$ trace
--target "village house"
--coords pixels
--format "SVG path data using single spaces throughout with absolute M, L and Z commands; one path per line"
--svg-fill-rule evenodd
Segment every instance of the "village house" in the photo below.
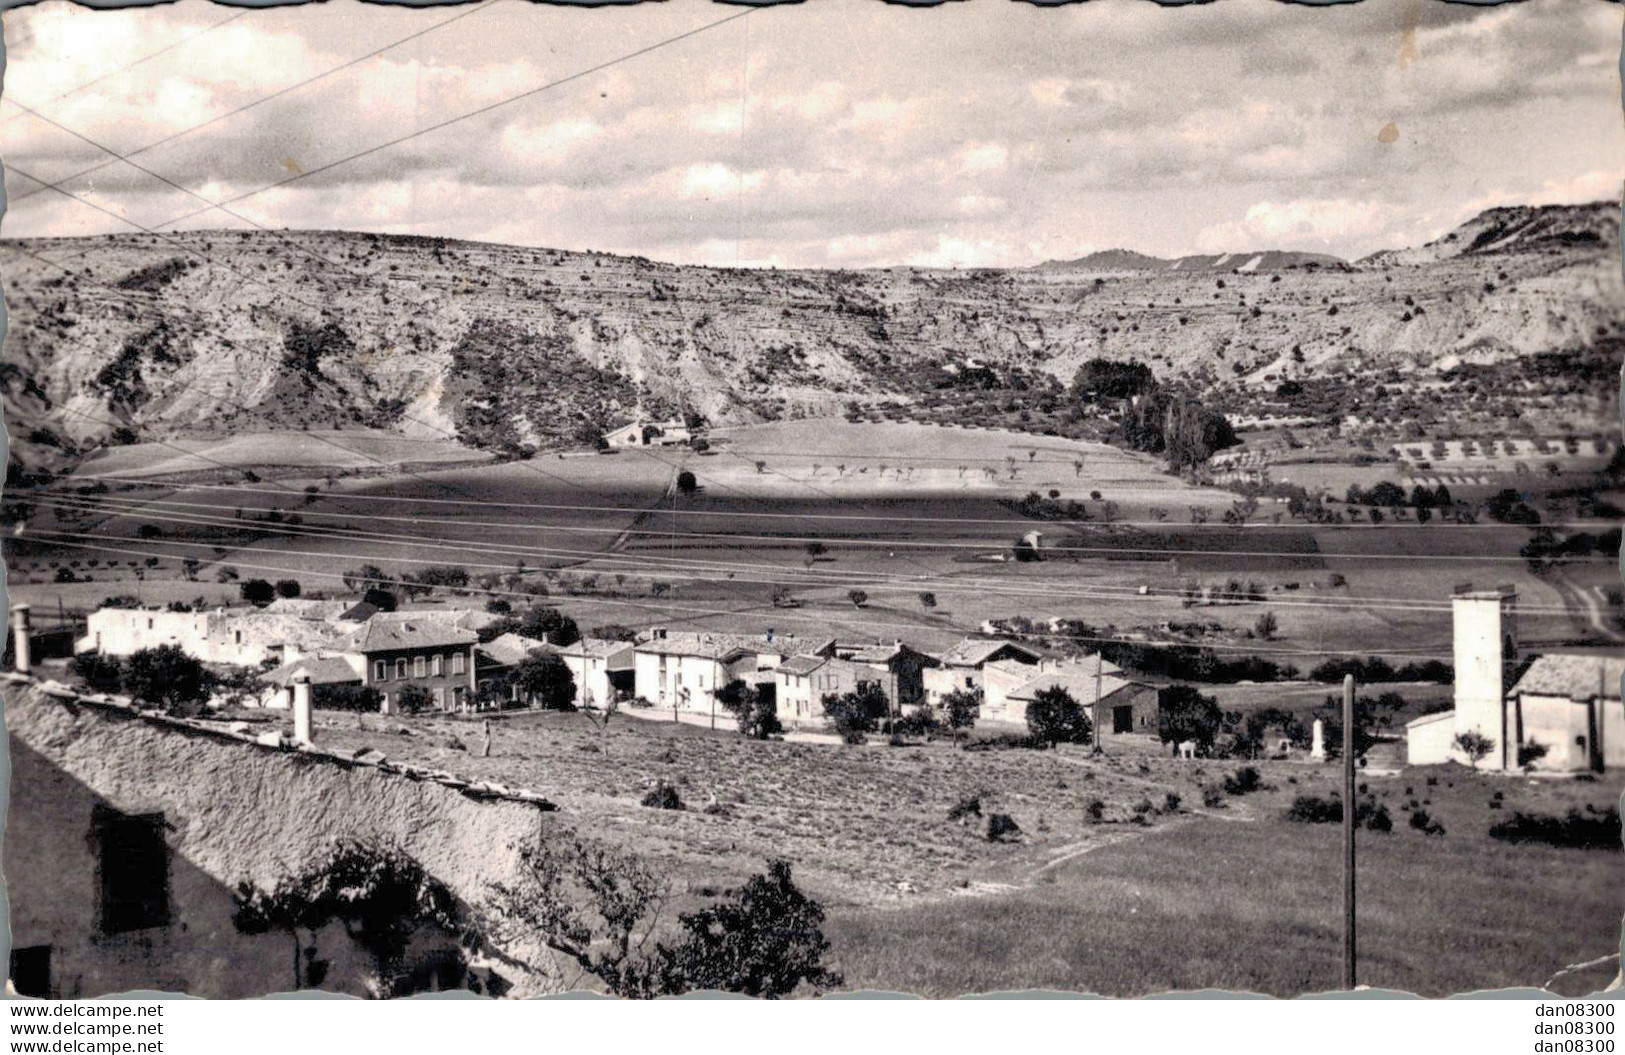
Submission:
M 985 694 L 984 671 L 988 663 L 1005 663 L 1034 669 L 1044 657 L 1039 651 L 1013 641 L 988 638 L 966 638 L 938 656 L 939 665 L 923 671 L 923 681 L 928 702 L 936 705 L 949 692 L 982 690 Z
M 868 668 L 879 675 L 878 681 L 890 704 L 893 714 L 901 714 L 905 708 L 916 706 L 926 701 L 923 672 L 941 665 L 936 658 L 918 651 L 898 640 L 887 644 L 836 645 L 834 651 L 836 657 Z
M 1545 752 L 1530 762 L 1533 769 L 1563 772 L 1601 772 L 1625 766 L 1625 704 L 1621 697 L 1622 681 L 1625 677 L 1625 658 L 1600 654 L 1555 653 L 1539 656 L 1512 688 L 1509 698 L 1509 735 L 1519 748 L 1539 747 Z
M 346 641 L 340 651 L 358 654 L 363 660 L 363 685 L 381 692 L 383 714 L 396 713 L 400 691 L 411 685 L 428 691 L 431 708 L 439 710 L 461 710 L 472 706 L 477 687 L 475 647 L 478 634 L 440 620 L 372 619 Z
M 127 657 L 142 650 L 169 644 L 204 662 L 256 667 L 269 659 L 277 662 L 330 647 L 354 625 L 306 618 L 298 614 L 248 608 L 181 611 L 153 608 L 104 607 L 88 615 L 86 634 L 75 643 L 75 651 Z
M 260 700 L 262 706 L 279 709 L 286 709 L 292 707 L 295 681 L 302 677 L 308 680 L 319 707 L 327 690 L 342 686 L 361 687 L 363 679 L 362 669 L 364 661 L 360 654 L 326 656 L 305 656 L 285 663 L 263 674 L 260 679 L 268 687 Z
M 1134 682 L 1121 676 L 1121 672 L 1107 673 L 1105 664 L 1097 659 L 1083 664 L 1068 664 L 1065 668 L 1042 673 L 1009 692 L 1000 708 L 994 709 L 984 702 L 981 720 L 989 724 L 1025 725 L 1027 708 L 1043 691 L 1060 688 L 1080 704 L 1090 719 L 1100 739 L 1127 734 L 1156 735 L 1159 721 L 1159 691 L 1153 686 Z
M 574 644 L 557 649 L 575 679 L 578 707 L 600 707 L 611 701 L 631 698 L 635 691 L 635 654 L 632 642 L 593 638 L 583 638 Z
M 510 632 L 475 646 L 475 702 L 479 705 L 524 705 L 530 701 L 521 699 L 522 692 L 512 679 L 515 669 L 537 650 L 557 651 L 544 641 Z
M 765 676 L 787 657 L 808 648 L 825 653 L 833 651 L 834 641 L 804 639 L 771 631 L 765 635 L 745 635 L 698 631 L 673 631 L 657 626 L 633 646 L 635 695 L 658 708 L 712 715 L 717 710 L 716 692 L 734 680 L 766 685 Z
M 802 725 L 823 724 L 827 718 L 822 704 L 825 696 L 840 696 L 870 685 L 879 687 L 885 675 L 870 665 L 827 655 L 799 655 L 784 659 L 773 671 L 775 697 L 778 719 L 786 725 Z
M 637 420 L 605 434 L 605 444 L 611 448 L 616 448 L 681 445 L 690 441 L 693 433 L 683 421 L 650 422 Z

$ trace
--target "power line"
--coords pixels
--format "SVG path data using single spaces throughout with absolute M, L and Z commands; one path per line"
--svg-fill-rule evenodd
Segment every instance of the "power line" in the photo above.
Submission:
M 168 135 L 124 155 L 123 160 L 148 152 L 209 126 L 237 115 L 385 53 L 437 30 L 493 6 L 502 0 L 488 0 L 471 8 L 460 11 L 451 17 L 397 39 L 372 51 L 208 119 Z M 109 160 L 79 171 L 61 179 L 58 183 L 68 183 L 82 176 L 91 174 L 117 162 Z M 40 187 L 14 196 L 9 200 L 12 206 L 46 188 Z M 250 12 L 244 11 L 224 21 L 229 22 Z
M 326 172 L 348 163 L 391 148 L 419 137 L 578 80 L 717 28 L 752 14 L 756 8 L 747 9 L 699 27 L 673 36 L 599 64 L 458 115 L 324 164 L 295 173 L 255 189 L 223 200 L 219 205 L 230 205 L 273 189 Z M 156 226 L 167 227 L 210 211 L 218 205 L 175 217 Z
M 995 635 L 982 635 L 980 631 L 952 624 L 944 628 L 935 628 L 912 623 L 888 623 L 869 620 L 839 620 L 794 614 L 794 610 L 773 609 L 772 616 L 776 620 L 824 625 L 831 623 L 914 631 L 943 629 L 974 636 L 991 636 L 1040 640 L 1066 640 L 1131 645 L 1163 649 L 1194 648 L 1262 654 L 1363 657 L 1378 654 L 1370 651 L 1264 649 L 1213 644 L 1195 646 L 1177 642 L 1157 642 L 1096 635 L 1002 631 Z M 738 617 L 750 613 L 724 609 L 711 609 L 640 602 L 594 596 L 590 600 L 593 604 L 615 605 L 665 612 L 685 612 L 700 616 Z M 55 544 L 88 551 L 117 553 L 126 556 L 152 557 L 174 559 L 175 555 L 121 547 L 60 541 Z M 342 580 L 342 574 L 234 561 L 234 565 L 252 570 Z M 536 594 L 521 590 L 500 590 L 471 587 L 457 587 L 461 592 L 485 596 L 524 597 L 534 601 L 539 600 Z M 1417 658 L 1446 658 L 1450 653 L 1382 650 L 1379 654 Z M 418 585 L 407 580 L 383 580 L 379 584 L 399 586 Z M 103 536 L 61 533 L 66 538 L 99 538 Z
M 641 578 L 682 578 L 713 583 L 724 572 L 733 580 L 741 569 L 752 576 L 777 570 L 766 565 L 641 554 L 635 557 L 618 555 L 618 551 L 577 550 L 558 547 L 526 547 L 461 539 L 362 530 L 326 524 L 248 521 L 222 515 L 153 513 L 145 507 L 116 508 L 82 500 L 48 502 L 55 508 L 102 513 L 127 519 L 205 527 L 234 527 L 251 534 L 348 541 L 368 541 L 403 549 L 448 550 L 455 553 L 574 560 L 584 563 L 609 564 L 609 571 Z M 782 576 L 736 580 L 763 585 L 827 588 L 862 587 L 910 593 L 926 587 L 945 594 L 974 594 L 1039 599 L 1049 598 L 1157 602 L 1186 600 L 1183 591 L 1161 589 L 1143 594 L 1137 587 L 1098 586 L 1060 587 L 980 580 L 908 577 L 883 573 L 792 569 L 789 581 Z M 1335 599 L 1260 599 L 1244 594 L 1219 594 L 1217 598 L 1284 608 L 1383 610 L 1446 614 L 1453 609 L 1448 601 L 1370 597 L 1342 601 Z M 1565 607 L 1518 605 L 1520 615 L 1575 615 Z M 170 539 L 163 544 L 205 547 L 210 542 Z M 256 546 L 238 545 L 216 547 L 233 551 L 260 552 Z M 342 554 L 315 554 L 331 559 L 352 559 Z M 572 528 L 542 525 L 568 533 Z M 370 555 L 371 559 L 407 559 Z M 482 565 L 492 569 L 508 565 Z M 515 528 L 521 525 L 490 525 Z
M 162 48 L 134 60 L 55 96 L 39 105 L 48 105 L 73 95 L 122 72 L 126 71 L 177 48 L 221 27 L 251 13 L 251 10 L 242 10 Z M 6 101 L 21 107 L 8 91 Z M 8 124 L 19 115 L 14 115 L 0 124 Z

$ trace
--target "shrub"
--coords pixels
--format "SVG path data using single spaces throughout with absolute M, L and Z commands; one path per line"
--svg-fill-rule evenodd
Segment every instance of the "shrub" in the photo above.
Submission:
M 1202 788 L 1203 806 L 1210 808 L 1222 808 L 1224 804 L 1224 797 L 1219 787 L 1208 785 Z
M 643 796 L 641 804 L 646 807 L 665 810 L 685 810 L 677 789 L 662 779 L 657 782 L 656 786 Z
M 1501 841 L 1519 843 L 1540 843 L 1563 848 L 1611 850 L 1621 850 L 1621 824 L 1618 808 L 1610 807 L 1605 810 L 1588 814 L 1572 808 L 1565 817 L 1514 812 L 1510 819 L 1498 822 L 1489 829 L 1490 836 Z
M 1167 792 L 1165 796 L 1164 805 L 1164 813 L 1178 813 L 1182 803 L 1182 798 L 1178 793 L 1172 792 Z
M 1090 801 L 1086 807 L 1085 812 L 1091 823 L 1100 823 L 1103 819 L 1105 807 L 1105 803 L 1100 799 L 1097 798 Z
M 116 692 L 121 688 L 123 672 L 122 664 L 118 657 L 104 655 L 97 652 L 88 652 L 75 655 L 69 663 L 69 668 L 73 674 L 80 678 L 92 689 L 102 692 Z
M 867 734 L 876 730 L 880 721 L 889 711 L 889 702 L 880 688 L 872 683 L 862 685 L 858 690 L 840 695 L 830 694 L 823 698 L 823 708 L 837 732 L 847 744 L 860 744 L 866 742 Z
M 949 809 L 948 816 L 949 821 L 959 821 L 971 816 L 982 817 L 982 793 L 977 793 L 963 798 Z
M 986 838 L 991 842 L 1007 842 L 1014 841 L 1020 837 L 1021 833 L 1020 827 L 1010 815 L 1002 813 L 993 813 L 987 819 Z
M 412 684 L 404 687 L 398 692 L 396 701 L 399 712 L 403 714 L 418 714 L 428 709 L 431 704 L 431 697 L 429 691 L 421 685 Z
M 783 727 L 777 716 L 775 702 L 765 697 L 742 680 L 736 679 L 717 692 L 717 701 L 735 717 L 740 733 L 752 739 L 765 740 L 783 732 Z
M 238 588 L 242 599 L 258 607 L 262 607 L 271 603 L 276 597 L 276 589 L 271 583 L 263 579 L 250 579 L 241 582 Z
M 1437 835 L 1441 836 L 1445 834 L 1445 830 L 1443 826 L 1432 818 L 1425 809 L 1416 809 L 1410 816 L 1409 824 L 1411 828 L 1427 835 Z
M 340 684 L 327 686 L 313 686 L 312 704 L 316 709 L 335 710 L 362 713 L 378 713 L 382 707 L 382 695 L 373 687 Z
M 162 645 L 137 651 L 124 662 L 122 679 L 124 690 L 137 700 L 154 705 L 171 714 L 192 714 L 199 710 L 208 697 L 211 678 L 199 661 L 175 645 Z
M 1341 823 L 1343 819 L 1343 805 L 1339 797 L 1324 798 L 1310 795 L 1299 795 L 1286 813 L 1286 819 L 1303 823 Z M 1356 804 L 1354 818 L 1356 826 L 1379 832 L 1392 832 L 1392 820 L 1386 806 L 1367 799 Z
M 1263 781 L 1257 768 L 1252 766 L 1243 766 L 1232 775 L 1224 777 L 1223 788 L 1225 793 L 1234 796 L 1238 796 L 1259 790 L 1264 787 Z

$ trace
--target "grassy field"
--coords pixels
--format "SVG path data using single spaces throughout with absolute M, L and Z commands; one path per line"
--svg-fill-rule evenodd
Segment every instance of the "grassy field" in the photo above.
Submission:
M 478 757 L 479 722 L 452 718 L 393 720 L 320 713 L 320 742 L 538 790 L 559 803 L 562 822 L 659 860 L 681 900 L 731 888 L 775 855 L 791 860 L 798 882 L 827 905 L 833 962 L 851 988 L 897 989 L 937 996 L 1033 987 L 1131 995 L 1218 986 L 1285 996 L 1337 987 L 1341 847 L 1336 827 L 1290 823 L 1281 816 L 1296 794 L 1331 795 L 1338 780 L 1335 765 L 1258 762 L 1266 788 L 1204 805 L 1202 789 L 1219 786 L 1243 764 L 1169 758 L 1150 742 L 1118 744 L 1103 760 L 1078 749 L 967 752 L 942 742 L 905 747 L 843 747 L 744 741 L 732 732 L 620 718 L 602 741 L 579 715 L 531 714 L 495 720 L 492 757 Z M 1436 766 L 1369 781 L 1365 788 L 1394 816 L 1393 833 L 1360 833 L 1362 983 L 1431 995 L 1510 985 L 1539 985 L 1564 967 L 1616 949 L 1625 892 L 1617 882 L 1620 854 L 1500 843 L 1485 835 L 1491 823 L 1515 809 L 1550 813 L 1615 803 L 1618 789 L 1602 783 L 1516 780 Z M 639 805 L 658 780 L 677 786 L 686 808 L 668 812 Z M 985 818 L 994 811 L 1012 815 L 1023 833 L 1014 843 L 988 841 Z M 1425 836 L 1407 824 L 1412 809 L 1424 809 L 1446 834 Z M 1606 980 L 1581 973 L 1556 986 L 1561 992 L 1588 991 Z M 982 815 L 953 821 L 951 807 L 978 798 Z
M 314 468 L 319 469 L 368 469 L 386 466 L 445 463 L 477 464 L 491 460 L 491 455 L 448 440 L 413 439 L 377 430 L 289 430 L 275 432 L 242 434 L 206 439 L 184 439 L 106 448 L 85 463 L 76 475 L 82 478 L 137 478 L 220 472 L 225 467 L 248 469 Z

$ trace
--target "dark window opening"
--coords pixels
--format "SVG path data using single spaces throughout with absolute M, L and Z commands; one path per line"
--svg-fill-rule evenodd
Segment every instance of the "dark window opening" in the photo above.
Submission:
M 167 925 L 170 921 L 169 856 L 163 813 L 128 815 L 107 807 L 97 807 L 94 823 L 98 847 L 98 868 L 101 891 L 100 933 L 111 934 Z
M 50 958 L 51 947 L 47 945 L 12 949 L 10 961 L 10 976 L 17 995 L 26 997 L 46 998 L 51 996 Z
M 1113 707 L 1113 734 L 1131 733 L 1133 729 L 1133 709 L 1132 705 Z

